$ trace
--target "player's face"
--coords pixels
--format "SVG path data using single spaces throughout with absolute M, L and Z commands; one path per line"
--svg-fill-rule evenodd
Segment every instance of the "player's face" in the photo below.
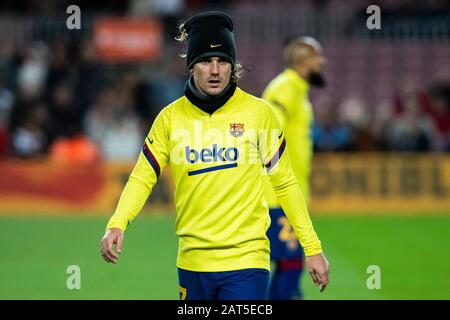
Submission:
M 326 63 L 326 59 L 324 57 L 321 52 L 315 51 L 306 59 L 306 61 L 308 68 L 308 73 L 307 78 L 309 83 L 313 86 L 320 88 L 325 86 L 326 82 L 323 73 L 324 67 Z
M 230 80 L 232 68 L 231 64 L 222 58 L 218 57 L 207 57 L 194 64 L 192 72 L 197 90 L 206 95 L 214 96 L 220 94 L 225 89 L 228 84 Z
M 310 71 L 317 73 L 322 73 L 325 65 L 326 61 L 325 57 L 323 56 L 321 52 L 319 52 L 315 51 L 315 52 L 311 54 L 308 60 L 308 63 Z

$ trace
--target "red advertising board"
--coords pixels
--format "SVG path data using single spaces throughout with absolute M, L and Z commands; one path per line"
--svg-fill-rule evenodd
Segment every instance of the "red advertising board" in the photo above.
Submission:
M 94 40 L 99 58 L 106 61 L 115 62 L 126 62 L 147 61 L 155 59 L 160 55 L 162 44 L 162 27 L 160 21 L 154 19 L 138 20 L 118 18 L 103 18 L 96 21 L 94 25 Z

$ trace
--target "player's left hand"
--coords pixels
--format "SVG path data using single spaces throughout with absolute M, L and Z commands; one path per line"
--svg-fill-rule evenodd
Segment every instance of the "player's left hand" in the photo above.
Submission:
M 306 264 L 309 272 L 315 285 L 316 286 L 320 286 L 320 292 L 324 291 L 329 282 L 329 264 L 324 254 L 322 253 L 315 255 L 306 257 Z
M 101 254 L 105 261 L 108 262 L 117 263 L 119 255 L 122 251 L 122 245 L 124 236 L 122 230 L 118 228 L 109 228 L 106 232 L 101 241 Z M 116 245 L 116 253 L 113 249 L 114 244 Z

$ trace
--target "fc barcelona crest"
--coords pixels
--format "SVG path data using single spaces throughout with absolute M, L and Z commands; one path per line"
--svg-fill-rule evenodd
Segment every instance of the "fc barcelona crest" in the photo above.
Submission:
M 237 138 L 242 136 L 244 133 L 244 124 L 240 123 L 231 123 L 230 126 L 230 133 L 232 136 Z

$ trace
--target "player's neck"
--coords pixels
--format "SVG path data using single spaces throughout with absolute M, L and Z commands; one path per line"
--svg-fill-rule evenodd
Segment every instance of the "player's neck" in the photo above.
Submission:
M 211 96 L 203 94 L 196 88 L 193 77 L 191 76 L 186 83 L 184 92 L 186 97 L 191 103 L 205 112 L 211 114 L 224 105 L 233 95 L 237 87 L 236 83 L 230 82 L 224 90 L 220 94 L 215 96 Z

